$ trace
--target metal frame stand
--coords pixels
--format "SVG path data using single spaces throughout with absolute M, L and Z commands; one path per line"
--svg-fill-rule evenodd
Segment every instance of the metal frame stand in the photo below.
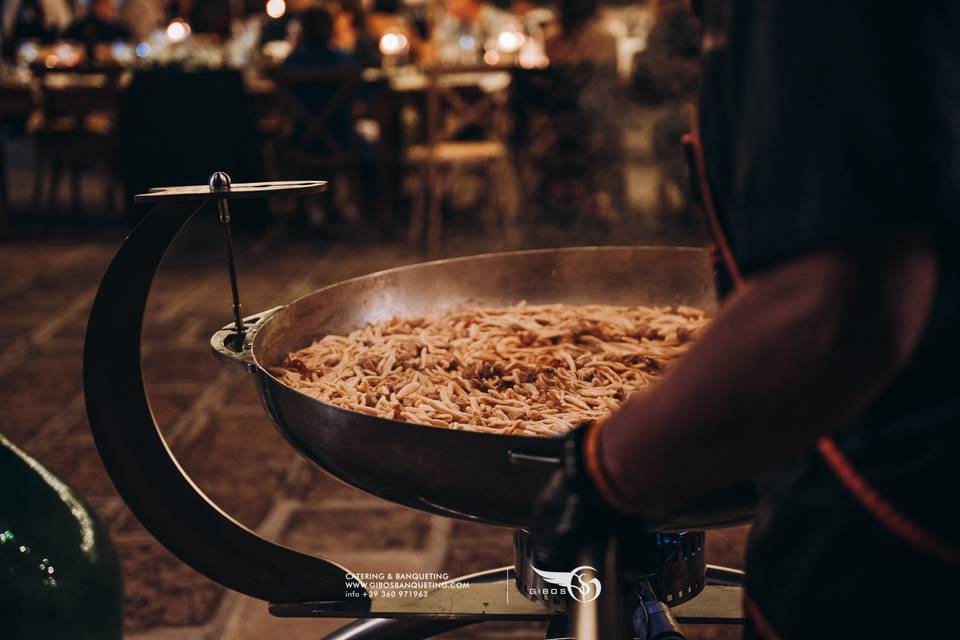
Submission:
M 290 549 L 265 539 L 238 523 L 204 495 L 185 473 L 167 445 L 153 417 L 142 379 L 140 339 L 144 311 L 154 274 L 173 239 L 207 200 L 216 199 L 227 235 L 229 267 L 234 304 L 235 328 L 241 343 L 245 338 L 229 234 L 229 202 L 235 199 L 312 194 L 325 190 L 325 181 L 231 184 L 225 175 L 215 174 L 207 186 L 158 189 L 137 197 L 136 201 L 156 204 L 123 242 L 102 280 L 90 314 L 84 350 L 84 390 L 90 424 L 100 456 L 121 497 L 145 528 L 174 555 L 197 571 L 232 590 L 272 603 L 269 611 L 277 616 L 362 618 L 327 637 L 331 640 L 426 638 L 448 630 L 488 620 L 561 620 L 566 614 L 530 600 L 516 589 L 512 568 L 497 569 L 459 578 L 452 582 L 469 584 L 469 589 L 438 589 L 422 598 L 408 600 L 373 598 L 361 587 L 347 587 L 348 571 L 337 563 Z M 706 588 L 699 596 L 671 610 L 680 622 L 741 623 L 740 595 L 743 573 L 721 568 L 708 568 Z

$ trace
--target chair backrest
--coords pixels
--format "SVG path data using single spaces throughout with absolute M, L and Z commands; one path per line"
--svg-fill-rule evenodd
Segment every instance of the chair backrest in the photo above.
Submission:
M 281 67 L 270 71 L 269 75 L 277 84 L 280 94 L 280 108 L 285 114 L 289 123 L 287 143 L 294 148 L 326 154 L 349 154 L 355 152 L 356 136 L 353 130 L 353 117 L 361 84 L 360 69 L 355 67 L 332 68 L 316 67 Z
M 77 118 L 81 123 L 85 116 L 95 111 L 115 111 L 118 107 L 120 84 L 124 70 L 119 67 L 79 67 L 49 68 L 39 65 L 32 69 L 38 87 L 40 108 L 46 117 L 59 117 L 68 116 Z
M 492 71 L 488 68 L 439 67 L 427 69 L 425 136 L 428 146 L 459 138 L 465 135 L 503 142 L 507 132 L 507 108 L 510 77 L 505 71 Z

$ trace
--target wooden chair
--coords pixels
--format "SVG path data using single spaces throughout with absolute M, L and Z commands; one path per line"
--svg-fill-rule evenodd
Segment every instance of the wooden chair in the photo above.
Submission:
M 409 145 L 405 155 L 406 163 L 421 175 L 421 196 L 416 198 L 411 213 L 408 236 L 411 242 L 425 239 L 428 247 L 433 245 L 442 237 L 443 223 L 442 208 L 446 183 L 449 174 L 458 167 L 475 167 L 485 172 L 488 210 L 499 206 L 502 220 L 508 233 L 512 232 L 515 215 L 509 203 L 498 202 L 503 174 L 507 169 L 508 152 L 505 142 L 507 127 L 507 85 L 490 90 L 483 87 L 482 80 L 491 77 L 490 69 L 474 70 L 459 68 L 433 68 L 426 71 L 427 78 L 424 121 L 424 143 Z
M 342 206 L 356 206 L 360 199 L 361 189 L 359 137 L 353 127 L 361 80 L 359 68 L 335 68 L 290 67 L 271 70 L 270 77 L 276 82 L 280 94 L 277 104 L 279 118 L 282 128 L 276 142 L 276 159 L 281 173 L 285 176 L 301 179 L 330 176 L 332 194 Z
M 81 210 L 80 178 L 82 171 L 98 167 L 105 170 L 104 199 L 105 209 L 112 214 L 116 207 L 116 180 L 119 170 L 119 137 L 117 133 L 116 120 L 123 70 L 118 67 L 78 67 L 49 69 L 40 65 L 33 69 L 39 91 L 39 107 L 31 116 L 28 128 L 34 137 L 36 152 L 33 197 L 35 210 L 43 207 L 44 183 L 47 171 L 50 179 L 47 189 L 47 208 L 53 210 L 64 168 L 69 168 L 71 209 L 78 216 Z

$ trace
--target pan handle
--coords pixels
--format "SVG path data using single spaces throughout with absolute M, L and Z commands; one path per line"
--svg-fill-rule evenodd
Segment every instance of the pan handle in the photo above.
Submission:
M 370 602 L 362 588 L 346 589 L 346 570 L 332 562 L 284 547 L 265 539 L 238 523 L 207 498 L 184 472 L 159 431 L 146 396 L 140 362 L 140 339 L 144 310 L 154 274 L 173 239 L 204 202 L 162 201 L 129 233 L 103 277 L 90 314 L 84 349 L 84 389 L 89 420 L 100 456 L 121 497 L 146 529 L 164 546 L 192 568 L 231 589 L 259 599 L 281 603 L 322 602 L 325 609 L 341 609 L 346 617 L 355 617 L 360 610 L 367 610 Z
M 211 337 L 210 344 L 215 356 L 223 362 L 244 368 L 251 371 L 257 367 L 253 354 L 253 342 L 258 330 L 274 315 L 285 307 L 281 305 L 243 318 L 245 336 L 241 345 L 241 339 L 233 323 L 226 325 Z
M 525 466 L 529 465 L 538 466 L 544 465 L 552 467 L 559 467 L 562 463 L 562 458 L 558 455 L 553 455 L 515 450 L 508 450 L 508 459 L 511 464 Z

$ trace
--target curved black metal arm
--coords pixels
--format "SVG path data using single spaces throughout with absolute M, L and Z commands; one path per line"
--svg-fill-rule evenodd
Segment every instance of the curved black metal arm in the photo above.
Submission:
M 323 559 L 307 555 L 263 539 L 224 513 L 197 488 L 174 458 L 157 427 L 146 396 L 140 364 L 140 340 L 143 315 L 154 274 L 172 240 L 204 203 L 172 201 L 160 203 L 136 226 L 118 250 L 101 283 L 89 318 L 84 351 L 84 387 L 88 416 L 99 453 L 120 495 L 147 530 L 177 557 L 201 573 L 227 587 L 259 599 L 282 603 L 323 601 L 328 609 L 343 607 L 345 618 L 369 607 L 369 599 L 361 592 L 347 599 L 344 568 Z

